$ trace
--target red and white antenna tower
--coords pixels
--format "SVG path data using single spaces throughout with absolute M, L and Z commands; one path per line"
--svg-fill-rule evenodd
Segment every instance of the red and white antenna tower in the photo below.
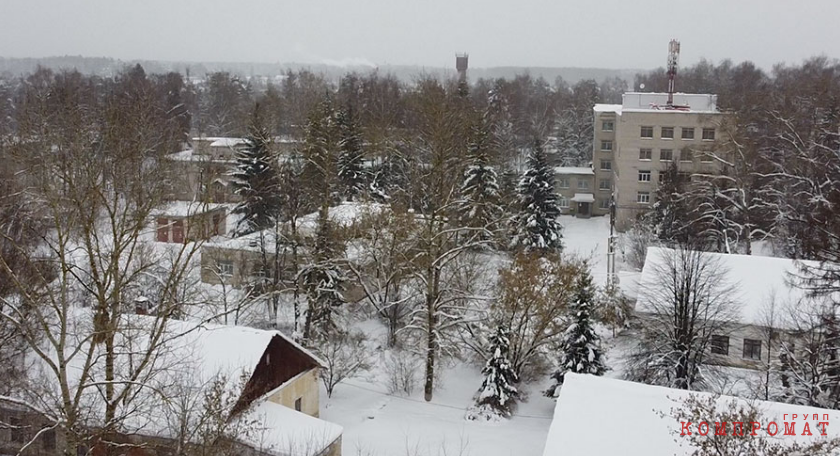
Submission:
M 668 85 L 668 94 L 667 107 L 673 107 L 673 95 L 675 91 L 675 81 L 677 72 L 680 48 L 680 42 L 672 39 L 669 43 L 669 49 L 667 65 Z

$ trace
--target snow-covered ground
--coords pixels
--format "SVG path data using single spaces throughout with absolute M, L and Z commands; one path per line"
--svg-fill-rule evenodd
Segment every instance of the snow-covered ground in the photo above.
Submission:
M 343 455 L 348 456 L 444 456 L 541 456 L 555 405 L 555 400 L 543 396 L 542 392 L 548 385 L 548 381 L 521 386 L 528 398 L 520 402 L 513 418 L 496 422 L 477 422 L 465 420 L 465 415 L 482 380 L 479 367 L 463 364 L 444 366 L 432 402 L 427 403 L 423 398 L 422 384 L 420 380 L 410 396 L 388 394 L 386 377 L 380 358 L 371 372 L 363 377 L 349 380 L 337 386 L 331 399 L 322 389 L 321 418 L 343 426 Z M 564 216 L 559 220 L 564 227 L 565 251 L 589 259 L 596 283 L 603 284 L 606 279 L 606 257 L 609 220 L 604 217 L 585 219 Z M 357 325 L 374 344 L 385 339 L 384 330 L 378 322 L 370 320 Z M 620 338 L 615 341 L 616 348 L 611 350 L 617 367 L 610 375 L 621 376 L 621 358 L 627 344 Z M 638 278 L 638 272 L 620 272 L 622 286 L 634 285 Z M 421 365 L 417 375 L 423 374 Z

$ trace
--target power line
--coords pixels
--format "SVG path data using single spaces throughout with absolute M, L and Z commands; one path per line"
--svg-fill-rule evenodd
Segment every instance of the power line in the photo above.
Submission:
M 387 393 L 385 393 L 361 386 L 348 383 L 344 383 L 345 385 L 383 396 L 394 398 L 406 401 L 452 409 L 462 411 L 467 411 L 463 408 L 440 403 L 423 401 L 407 397 L 399 396 Z M 552 420 L 553 417 L 517 414 L 512 414 L 513 417 L 540 419 Z

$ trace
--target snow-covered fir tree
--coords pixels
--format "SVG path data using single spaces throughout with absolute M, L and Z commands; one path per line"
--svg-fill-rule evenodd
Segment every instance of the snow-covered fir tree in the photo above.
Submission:
M 488 152 L 490 140 L 486 122 L 482 120 L 473 127 L 472 136 L 469 146 L 468 166 L 464 173 L 464 180 L 460 188 L 462 200 L 460 207 L 460 216 L 463 226 L 482 230 L 481 238 L 487 240 L 491 239 L 502 213 L 499 203 L 499 185 L 496 171 L 490 162 Z
M 528 158 L 528 168 L 519 181 L 518 190 L 517 214 L 512 218 L 513 234 L 510 247 L 523 249 L 527 251 L 548 251 L 562 249 L 562 226 L 557 222 L 557 217 L 561 214 L 555 191 L 554 171 L 549 165 L 546 154 L 539 140 L 535 140 Z
M 299 281 L 305 289 L 308 301 L 308 306 L 305 316 L 303 339 L 305 343 L 326 337 L 331 333 L 335 326 L 333 315 L 335 309 L 345 303 L 343 288 L 346 278 L 338 263 L 343 252 L 335 236 L 327 209 L 322 208 L 317 219 L 319 223 L 312 254 L 312 263 L 301 270 L 299 274 Z
M 365 187 L 365 176 L 363 166 L 362 142 L 352 105 L 338 112 L 336 119 L 340 135 L 339 147 L 340 151 L 338 162 L 338 176 L 343 186 L 343 196 L 348 200 L 352 201 L 362 193 Z
M 592 277 L 588 272 L 578 277 L 575 286 L 575 294 L 570 305 L 572 321 L 569 327 L 564 332 L 560 346 L 560 352 L 558 368 L 550 377 L 556 382 L 545 394 L 552 397 L 556 396 L 564 380 L 565 374 L 569 372 L 602 375 L 606 370 L 603 354 L 600 344 L 600 338 L 594 330 L 592 318 L 593 303 L 595 295 L 595 289 L 592 283 Z
M 240 196 L 241 200 L 231 212 L 242 216 L 236 228 L 237 234 L 245 234 L 264 229 L 271 226 L 275 221 L 279 211 L 281 202 L 281 197 L 279 193 L 279 180 L 275 157 L 271 154 L 270 145 L 270 136 L 260 118 L 258 105 L 255 110 L 246 147 L 238 153 L 236 159 L 237 167 L 231 174 L 231 179 L 235 194 Z
M 482 371 L 484 378 L 476 398 L 477 409 L 475 414 L 487 418 L 494 416 L 510 417 L 515 400 L 519 397 L 519 393 L 514 384 L 518 381 L 518 377 L 513 369 L 508 357 L 510 346 L 510 337 L 509 332 L 504 326 L 499 325 L 495 333 L 490 339 L 490 357 L 487 361 Z

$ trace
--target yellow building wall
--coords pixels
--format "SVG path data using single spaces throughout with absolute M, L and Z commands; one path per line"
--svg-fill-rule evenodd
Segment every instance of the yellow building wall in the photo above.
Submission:
M 314 417 L 319 417 L 319 400 L 318 369 L 312 369 L 300 375 L 269 396 L 268 400 L 295 410 L 295 401 L 301 398 L 301 412 Z

